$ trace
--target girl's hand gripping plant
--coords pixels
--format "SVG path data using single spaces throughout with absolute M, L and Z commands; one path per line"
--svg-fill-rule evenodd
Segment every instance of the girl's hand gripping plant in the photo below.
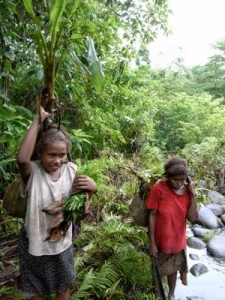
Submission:
M 81 219 L 87 214 L 88 214 L 90 209 L 89 200 L 92 194 L 96 192 L 96 185 L 94 181 L 90 177 L 82 175 L 77 175 L 73 183 L 69 198 L 65 200 L 60 201 L 56 201 L 42 210 L 48 214 L 55 215 L 50 225 L 49 231 L 49 235 L 46 240 L 54 241 L 60 239 L 64 237 L 71 223 L 76 224 L 80 224 Z
M 70 220 L 74 222 L 80 218 L 82 218 L 84 215 L 89 213 L 90 207 L 89 201 L 92 195 L 96 192 L 97 188 L 96 184 L 90 177 L 82 175 L 77 175 L 75 178 L 74 183 L 72 187 L 72 189 L 70 193 L 70 197 L 64 202 L 63 207 L 66 214 L 66 221 Z
M 66 221 L 71 221 L 74 223 L 80 218 L 82 218 L 85 212 L 88 213 L 85 210 L 85 204 L 86 200 L 88 203 L 89 199 L 88 193 L 84 192 L 79 192 L 79 193 L 71 195 L 63 204 L 63 208 L 65 212 L 65 215 Z

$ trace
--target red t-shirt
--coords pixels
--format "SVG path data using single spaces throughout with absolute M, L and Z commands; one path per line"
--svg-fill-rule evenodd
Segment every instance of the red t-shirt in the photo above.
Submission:
M 186 219 L 188 210 L 190 203 L 190 197 L 187 191 L 184 195 L 178 195 L 169 187 L 167 179 L 157 183 L 153 186 L 149 193 L 146 201 L 146 205 L 147 209 L 152 209 L 157 210 L 156 218 L 155 231 L 155 241 L 156 245 L 160 251 L 168 254 L 177 253 L 186 248 Z

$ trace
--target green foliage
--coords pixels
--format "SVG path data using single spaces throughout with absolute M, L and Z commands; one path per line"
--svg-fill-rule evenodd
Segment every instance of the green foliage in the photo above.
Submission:
M 49 98 L 52 99 L 55 94 L 55 83 L 56 75 L 60 62 L 63 58 L 66 49 L 62 47 L 62 44 L 67 44 L 71 43 L 71 35 L 68 35 L 69 24 L 66 20 L 74 18 L 80 0 L 72 1 L 56 0 L 53 4 L 51 0 L 44 3 L 47 4 L 48 9 L 44 9 L 41 13 L 36 14 L 33 4 L 31 0 L 24 0 L 23 2 L 26 9 L 34 23 L 34 32 L 33 39 L 36 45 L 36 50 L 41 62 L 43 66 L 44 78 L 45 85 L 49 91 Z M 91 66 L 91 73 L 93 80 L 93 84 L 97 91 L 101 91 L 103 84 L 103 73 L 100 66 L 92 39 L 88 37 L 89 49 L 89 58 Z M 63 38 L 63 34 L 67 29 L 67 36 Z M 83 65 L 79 59 L 79 65 Z M 73 49 L 74 56 L 76 54 Z M 78 63 L 76 59 L 74 63 Z M 85 67 L 82 69 L 86 71 Z M 43 7 L 39 9 L 43 10 Z M 89 71 L 87 75 L 90 75 Z
M 6 2 L 1 0 L 0 3 L 1 8 L 0 13 L 0 30 L 1 34 L 0 45 L 1 49 L 0 56 L 0 63 L 1 69 L 0 84 L 1 88 L 0 97 L 0 103 L 1 107 L 7 107 L 12 99 L 10 96 L 12 91 L 11 92 L 12 85 L 18 90 L 16 85 L 18 80 L 20 76 L 17 77 L 17 69 L 22 66 L 25 70 L 29 63 L 32 57 L 32 64 L 38 66 L 34 63 L 35 61 L 35 55 L 33 51 L 34 49 L 28 40 L 29 46 L 27 46 L 27 37 L 29 29 L 32 30 L 32 29 L 28 24 L 26 16 L 24 14 L 24 9 L 22 1 L 18 1 L 10 0 Z M 25 58 L 27 64 L 23 64 Z M 15 96 L 14 101 L 17 96 L 17 93 L 15 93 L 16 97 Z M 26 79 L 27 82 L 27 76 Z
M 0 206 L 0 215 L 2 220 L 4 220 L 4 222 L 1 222 L 0 225 L 0 232 L 2 232 L 6 233 L 10 236 L 14 236 L 18 237 L 22 226 L 24 222 L 24 220 L 19 218 L 14 218 L 8 215 L 6 211 L 3 207 L 1 201 Z
M 210 57 L 208 62 L 203 66 L 197 66 L 192 69 L 192 75 L 193 77 L 189 85 L 193 90 L 196 93 L 204 91 L 212 95 L 213 98 L 222 98 L 224 101 L 225 95 L 224 74 L 225 52 L 225 40 L 221 40 L 213 44 L 213 48 L 216 50 L 216 54 Z
M 93 40 L 89 37 L 87 37 L 88 49 L 88 57 L 91 69 L 92 78 L 93 84 L 97 92 L 101 93 L 103 89 L 104 79 L 104 74 L 99 60 L 97 56 Z
M 109 183 L 110 179 L 108 175 L 107 176 L 107 171 L 111 168 L 116 168 L 117 165 L 118 167 L 118 161 L 111 160 L 104 156 L 99 159 L 92 160 L 90 161 L 86 161 L 85 164 L 81 164 L 81 162 L 77 161 L 76 162 L 78 165 L 78 173 L 81 174 L 85 174 L 89 176 L 94 179 L 97 184 L 98 188 L 98 193 L 101 193 Z
M 80 192 L 80 193 L 70 196 L 63 205 L 63 207 L 66 213 L 66 220 L 76 222 L 78 219 L 79 218 L 83 216 L 86 198 L 86 193 L 84 192 Z
M 2 286 L 4 287 L 0 287 L 0 295 L 3 297 L 7 297 L 7 299 L 17 300 L 21 300 L 22 298 L 20 293 L 18 293 L 18 290 L 13 287 L 6 287 Z
M 73 156 L 80 157 L 78 156 L 84 157 L 85 153 L 89 153 L 88 149 L 91 148 L 91 144 L 92 136 L 89 135 L 82 131 L 84 130 L 80 129 L 72 129 L 70 133 L 70 137 L 72 144 L 72 150 L 71 155 Z
M 105 88 L 101 96 L 95 97 L 92 101 L 88 99 L 87 103 L 82 105 L 82 110 L 79 110 L 79 123 L 82 127 L 83 131 L 92 136 L 92 144 L 88 151 L 88 155 L 98 155 L 103 149 L 109 152 L 122 152 L 126 154 L 136 153 L 139 154 L 143 147 L 149 145 L 154 138 L 154 130 L 153 117 L 155 110 L 157 97 L 156 92 L 157 85 L 153 83 L 149 83 L 147 76 L 148 76 L 147 68 L 140 68 L 140 70 L 136 70 L 132 72 L 129 70 L 124 71 L 123 77 L 114 83 L 107 81 L 111 78 L 108 77 L 105 84 Z
M 201 179 L 205 179 L 207 188 L 214 188 L 218 183 L 218 175 L 225 165 L 224 141 L 224 102 L 216 97 L 224 97 L 223 82 L 224 47 L 223 43 L 217 45 L 221 51 L 220 55 L 213 58 L 204 66 L 187 69 L 179 57 L 171 69 L 152 71 L 145 43 L 153 40 L 160 28 L 167 32 L 166 22 L 168 1 L 40 1 L 24 0 L 28 14 L 21 9 L 20 1 L 1 1 L 0 21 L 1 25 L 1 81 L 2 91 L 0 95 L 2 107 L 0 111 L 1 141 L 0 169 L 4 181 L 8 181 L 17 170 L 15 160 L 17 148 L 31 119 L 31 112 L 22 107 L 34 110 L 34 101 L 37 90 L 45 75 L 39 60 L 45 65 L 46 61 L 55 64 L 57 75 L 55 83 L 56 95 L 59 100 L 62 122 L 70 131 L 72 142 L 72 160 L 78 164 L 79 173 L 91 176 L 97 182 L 98 192 L 91 200 L 94 221 L 83 221 L 80 235 L 76 241 L 76 265 L 77 277 L 73 299 L 145 299 L 153 300 L 151 270 L 146 248 L 148 241 L 145 229 L 133 226 L 128 211 L 129 202 L 138 189 L 138 178 L 129 170 L 136 169 L 147 176 L 162 174 L 163 160 L 172 154 L 180 154 L 188 160 L 191 173 L 197 182 Z M 1 210 L 4 221 L 1 225 L 1 230 L 18 233 L 21 223 L 9 217 Z M 129 64 L 132 58 L 137 62 L 136 68 L 130 68 Z M 202 202 L 204 194 L 200 188 L 196 190 Z M 137 39 L 140 39 L 141 49 L 135 49 Z M 104 89 L 103 86 L 103 65 L 100 60 L 104 62 Z M 10 101 L 19 105 L 9 105 Z M 30 24 L 30 15 L 34 22 Z
M 224 107 L 220 105 L 220 101 L 212 101 L 211 97 L 205 94 L 198 96 L 189 96 L 183 93 L 181 94 L 170 95 L 163 99 L 157 102 L 158 110 L 154 118 L 156 126 L 155 125 L 156 132 L 157 144 L 169 151 L 177 151 L 184 148 L 189 144 L 199 143 L 205 138 L 210 136 L 213 137 L 217 137 L 222 127 L 223 120 L 222 116 L 224 113 Z M 220 120 L 218 126 L 215 122 L 215 119 Z
M 112 214 L 102 214 L 103 219 L 101 223 L 91 225 L 83 224 L 81 233 L 76 241 L 76 245 L 80 250 L 82 246 L 82 251 L 77 252 L 76 262 L 77 282 L 75 283 L 78 295 L 80 295 L 80 286 L 82 291 L 86 290 L 85 297 L 82 293 L 80 298 L 76 298 L 76 292 L 73 299 L 81 299 L 88 296 L 87 292 L 89 291 L 89 295 L 95 295 L 98 299 L 102 299 L 107 296 L 110 300 L 119 295 L 123 299 L 135 299 L 134 294 L 141 289 L 143 293 L 149 294 L 152 284 L 149 256 L 143 252 L 144 246 L 147 241 L 147 234 L 142 230 L 138 230 L 128 224 L 121 222 L 121 218 Z
M 132 44 L 136 41 L 137 37 L 145 42 L 148 42 L 154 39 L 158 30 L 167 31 L 168 1 L 155 2 L 149 3 L 135 2 L 137 3 L 109 2 L 104 3 L 97 1 L 82 2 L 80 1 L 54 1 L 56 2 L 46 1 L 43 5 L 33 4 L 31 0 L 23 0 L 24 4 L 27 11 L 33 20 L 32 37 L 36 44 L 36 50 L 39 56 L 44 69 L 45 79 L 46 84 L 51 78 L 54 89 L 54 78 L 55 74 L 58 70 L 59 63 L 67 56 L 68 50 L 72 55 L 73 60 L 83 71 L 92 76 L 94 86 L 98 92 L 102 91 L 103 83 L 103 72 L 99 60 L 96 55 L 96 51 L 94 47 L 93 39 L 96 40 L 99 48 L 103 53 L 106 49 L 110 54 L 109 45 L 118 47 L 118 42 L 122 45 L 122 40 L 126 40 L 126 44 L 130 46 L 125 50 L 128 55 L 135 49 Z M 83 42 L 87 36 L 89 46 L 88 55 L 91 73 L 83 62 L 86 60 Z M 119 39 L 118 32 L 122 27 L 123 37 Z M 121 17 L 126 13 L 127 17 Z M 112 51 L 114 58 L 116 53 Z
M 183 152 L 189 163 L 191 168 L 195 173 L 196 179 L 200 179 L 204 178 L 206 181 L 209 188 L 213 188 L 216 184 L 218 179 L 218 174 L 223 167 L 225 163 L 225 152 L 224 145 L 215 137 L 210 137 L 205 139 L 199 144 L 189 145 Z
M 84 299 L 90 296 L 90 290 L 91 290 L 93 285 L 94 279 L 93 271 L 91 270 L 87 272 L 84 279 L 82 283 L 77 291 L 77 293 L 73 296 L 72 297 L 73 300 Z
M 136 51 L 136 39 L 140 40 L 144 43 L 154 39 L 159 30 L 167 31 L 168 1 L 160 1 L 160 3 L 153 1 L 146 3 L 141 1 L 136 2 L 100 1 L 96 0 L 86 1 L 73 0 L 65 1 L 33 1 L 29 0 L 19 1 L 11 0 L 6 2 L 1 0 L 1 11 L 0 16 L 2 40 L 0 41 L 2 51 L 1 70 L 3 70 L 1 84 L 3 88 L 2 99 L 6 104 L 10 99 L 8 94 L 9 84 L 13 84 L 17 92 L 13 95 L 14 101 L 21 93 L 20 101 L 26 106 L 37 93 L 31 94 L 42 82 L 47 73 L 47 80 L 56 74 L 48 73 L 48 68 L 54 67 L 58 75 L 56 83 L 56 94 L 61 102 L 71 99 L 83 98 L 83 91 L 86 97 L 86 87 L 91 90 L 86 78 L 91 79 L 91 70 L 97 75 L 92 78 L 98 90 L 102 89 L 102 67 L 99 61 L 103 60 L 110 73 L 116 71 L 120 64 L 127 64 Z M 88 65 L 88 50 L 86 46 L 87 36 L 90 41 L 94 40 L 97 52 L 92 46 L 89 57 L 94 59 Z M 29 77 L 28 85 L 25 84 L 23 94 L 14 84 L 13 80 L 17 83 L 22 79 L 25 83 Z M 21 76 L 20 72 L 24 73 L 25 68 L 28 68 L 27 72 L 33 72 L 32 81 L 29 75 Z M 38 61 L 37 53 L 42 64 L 47 67 L 42 69 Z M 96 60 L 96 52 L 100 54 Z M 117 32 L 122 31 L 122 36 Z M 116 67 L 111 66 L 112 62 Z M 71 53 L 75 54 L 75 58 Z
M 140 291 L 136 291 L 134 294 L 133 299 L 136 300 L 156 300 L 158 299 L 154 296 L 156 295 L 150 294 L 152 295 L 147 295 L 147 294 Z
M 15 172 L 16 168 L 16 155 L 17 149 L 24 135 L 26 130 L 29 123 L 29 119 L 31 115 L 30 111 L 22 107 L 18 106 L 13 106 L 11 105 L 7 108 L 3 108 L 0 112 L 0 162 L 1 160 L 0 169 L 4 180 L 12 179 L 10 173 Z
M 165 84 L 165 89 L 168 93 L 175 92 L 184 92 L 192 96 L 196 95 L 200 95 L 203 93 L 207 93 L 211 95 L 213 99 L 222 98 L 224 103 L 225 92 L 224 77 L 225 48 L 225 40 L 219 40 L 211 46 L 215 49 L 215 54 L 210 57 L 208 62 L 204 65 L 197 65 L 191 68 L 188 68 L 185 66 L 183 58 L 179 57 L 172 63 L 171 67 L 165 70 L 161 70 L 157 73 L 161 73 L 161 78 L 164 78 Z
M 91 205 L 97 205 L 98 212 L 104 209 L 105 213 L 113 212 L 111 213 L 122 215 L 125 219 L 129 214 L 128 204 L 138 190 L 139 182 L 138 178 L 144 178 L 147 182 L 151 176 L 158 177 L 159 173 L 156 172 L 157 166 L 157 161 L 155 162 L 156 166 L 154 170 L 154 164 L 153 162 L 149 169 L 143 169 L 143 164 L 139 160 L 130 159 L 132 160 L 127 160 L 121 155 L 115 153 L 110 156 L 108 152 L 105 156 L 102 153 L 102 157 L 91 161 L 87 161 L 83 164 L 78 163 L 78 173 L 88 175 L 94 179 L 98 188 L 98 192 L 91 200 Z
M 215 231 L 211 231 L 211 232 L 205 234 L 203 238 L 203 241 L 206 243 L 208 243 L 216 233 Z

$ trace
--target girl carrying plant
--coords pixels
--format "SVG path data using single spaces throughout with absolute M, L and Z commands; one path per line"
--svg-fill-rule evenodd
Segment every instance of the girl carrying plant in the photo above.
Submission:
M 50 294 L 56 293 L 56 300 L 69 300 L 69 289 L 73 284 L 75 277 L 73 260 L 72 229 L 72 224 L 68 225 L 61 238 L 53 239 L 48 238 L 50 225 L 54 216 L 46 213 L 42 210 L 57 201 L 67 199 L 73 186 L 75 189 L 87 191 L 90 196 L 96 191 L 96 184 L 89 176 L 75 176 L 77 171 L 77 166 L 71 162 L 67 162 L 67 154 L 69 153 L 70 143 L 68 136 L 62 131 L 55 128 L 50 128 L 44 131 L 37 144 L 37 139 L 39 131 L 39 117 L 42 123 L 50 115 L 40 106 L 40 115 L 35 115 L 33 121 L 24 138 L 19 148 L 17 156 L 17 160 L 19 168 L 24 184 L 24 191 L 28 196 L 26 215 L 24 226 L 21 232 L 19 251 L 19 257 L 21 280 L 21 288 L 24 299 L 39 300 Z M 36 162 L 30 160 L 35 149 L 39 158 Z

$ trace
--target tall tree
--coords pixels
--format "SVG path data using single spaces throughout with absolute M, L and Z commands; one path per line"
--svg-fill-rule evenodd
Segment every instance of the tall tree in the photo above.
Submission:
M 41 1 L 36 2 L 29 0 L 24 0 L 23 2 L 29 15 L 24 16 L 24 12 L 21 8 L 21 1 L 10 0 L 4 5 L 8 8 L 8 16 L 11 12 L 9 5 L 13 6 L 17 8 L 14 14 L 16 18 L 11 25 L 19 39 L 14 44 L 20 45 L 23 32 L 26 31 L 26 37 L 23 37 L 22 43 L 27 45 L 27 50 L 33 46 L 33 42 L 35 42 L 36 50 L 42 64 L 44 73 L 44 81 L 49 90 L 49 98 L 54 97 L 55 80 L 54 76 L 59 71 L 60 63 L 73 60 L 80 69 L 87 74 L 89 79 L 92 79 L 94 85 L 99 92 L 102 87 L 102 74 L 101 67 L 93 47 L 94 43 L 101 59 L 105 60 L 109 57 L 117 58 L 122 63 L 127 63 L 131 54 L 135 52 L 137 42 L 148 42 L 154 39 L 159 30 L 167 30 L 166 24 L 168 13 L 168 7 L 167 0 L 159 1 L 101 1 L 93 0 L 87 1 L 83 0 Z M 89 43 L 89 51 L 85 44 Z M 6 14 L 3 19 L 8 19 Z M 69 69 L 73 68 L 69 63 Z M 40 69 L 36 62 L 34 64 Z M 32 25 L 29 19 L 33 20 Z M 20 27 L 16 26 L 21 23 Z
M 210 57 L 208 62 L 202 66 L 196 66 L 194 67 L 186 73 L 186 77 L 189 75 L 188 79 L 183 87 L 185 87 L 185 89 L 189 94 L 193 94 L 205 92 L 209 93 L 214 98 L 223 98 L 225 101 L 225 82 L 224 78 L 225 58 L 225 40 L 217 41 L 213 46 L 216 54 Z
M 67 44 L 71 38 L 71 34 L 67 34 L 67 37 L 63 41 L 62 45 L 62 37 L 66 30 L 70 30 L 67 21 L 73 19 L 76 13 L 80 0 L 68 1 L 64 0 L 48 1 L 44 1 L 44 5 L 42 11 L 35 10 L 31 0 L 23 0 L 26 9 L 32 18 L 34 25 L 34 32 L 33 39 L 36 45 L 36 50 L 42 64 L 44 73 L 44 81 L 45 87 L 44 92 L 41 96 L 41 103 L 47 111 L 51 112 L 55 103 L 55 97 L 54 93 L 55 89 L 55 83 L 56 75 L 59 64 L 63 57 L 66 48 L 61 46 Z M 89 36 L 87 39 L 89 46 L 89 57 L 91 64 L 91 70 L 94 80 L 94 84 L 96 88 L 101 89 L 103 81 L 103 75 L 100 64 L 95 51 L 93 40 Z M 86 69 L 78 58 L 75 52 L 72 53 L 75 62 L 81 65 L 90 76 L 90 72 Z

